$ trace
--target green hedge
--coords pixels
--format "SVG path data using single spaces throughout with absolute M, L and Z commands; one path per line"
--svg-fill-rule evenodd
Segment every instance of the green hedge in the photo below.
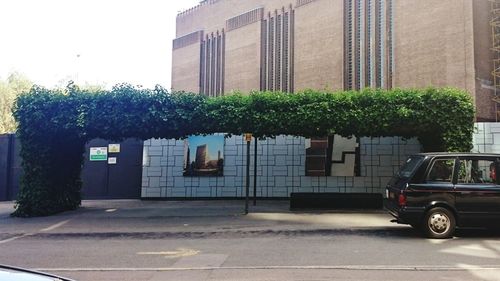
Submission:
M 81 187 L 80 176 L 85 143 L 94 138 L 117 140 L 132 137 L 143 139 L 156 138 L 182 138 L 189 135 L 219 133 L 238 134 L 251 131 L 256 137 L 271 137 L 282 134 L 310 137 L 335 134 L 378 137 L 387 136 L 418 137 L 426 151 L 470 151 L 472 144 L 474 106 L 468 94 L 456 89 L 369 90 L 358 92 L 343 92 L 327 93 L 310 91 L 294 94 L 270 92 L 256 92 L 249 95 L 238 94 L 214 98 L 188 93 L 168 93 L 164 88 L 140 89 L 124 84 L 115 86 L 112 90 L 95 93 L 83 91 L 73 86 L 64 91 L 33 87 L 30 92 L 19 97 L 16 104 L 15 116 L 19 124 L 18 133 L 21 142 L 24 173 L 14 215 L 19 216 L 41 216 L 77 208 L 81 201 L 80 191 Z

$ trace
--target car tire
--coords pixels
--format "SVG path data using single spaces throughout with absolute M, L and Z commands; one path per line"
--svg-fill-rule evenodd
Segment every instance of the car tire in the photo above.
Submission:
M 456 219 L 453 213 L 448 209 L 441 207 L 437 207 L 429 210 L 424 217 L 422 224 L 422 229 L 426 237 L 436 239 L 442 239 L 451 238 L 455 230 L 456 224 Z

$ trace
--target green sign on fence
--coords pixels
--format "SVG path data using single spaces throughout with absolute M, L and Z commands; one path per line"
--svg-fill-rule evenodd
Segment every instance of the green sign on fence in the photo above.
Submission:
M 107 152 L 107 147 L 91 147 L 90 150 L 90 161 L 107 161 L 108 155 L 107 157 L 108 150 Z

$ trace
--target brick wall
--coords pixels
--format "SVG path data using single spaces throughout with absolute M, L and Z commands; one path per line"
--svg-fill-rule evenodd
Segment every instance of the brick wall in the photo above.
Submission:
M 404 140 L 397 137 L 375 138 L 362 138 L 360 142 L 361 166 L 361 177 L 305 177 L 305 139 L 301 137 L 279 136 L 274 139 L 262 140 L 258 142 L 257 159 L 257 197 L 288 197 L 291 192 L 358 192 L 377 193 L 382 192 L 386 184 L 408 155 L 420 152 L 421 146 L 416 139 Z M 245 189 L 246 144 L 242 136 L 235 136 L 225 139 L 224 156 L 224 177 L 186 177 L 182 176 L 184 161 L 184 140 L 152 139 L 144 142 L 144 152 L 142 186 L 142 198 L 149 198 L 165 197 L 170 198 L 178 197 L 183 198 L 210 197 L 243 197 Z M 253 195 L 253 164 L 254 142 L 251 146 L 251 195 Z

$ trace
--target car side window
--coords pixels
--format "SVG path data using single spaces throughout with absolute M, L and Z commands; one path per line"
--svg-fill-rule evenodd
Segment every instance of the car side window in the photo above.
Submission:
M 438 159 L 433 162 L 433 163 L 431 168 L 428 174 L 427 179 L 428 182 L 448 182 L 448 183 L 452 181 L 453 175 L 454 164 L 455 160 L 453 159 Z
M 465 184 L 496 184 L 496 173 L 495 164 L 494 160 L 482 159 L 461 159 L 459 164 L 458 183 Z

